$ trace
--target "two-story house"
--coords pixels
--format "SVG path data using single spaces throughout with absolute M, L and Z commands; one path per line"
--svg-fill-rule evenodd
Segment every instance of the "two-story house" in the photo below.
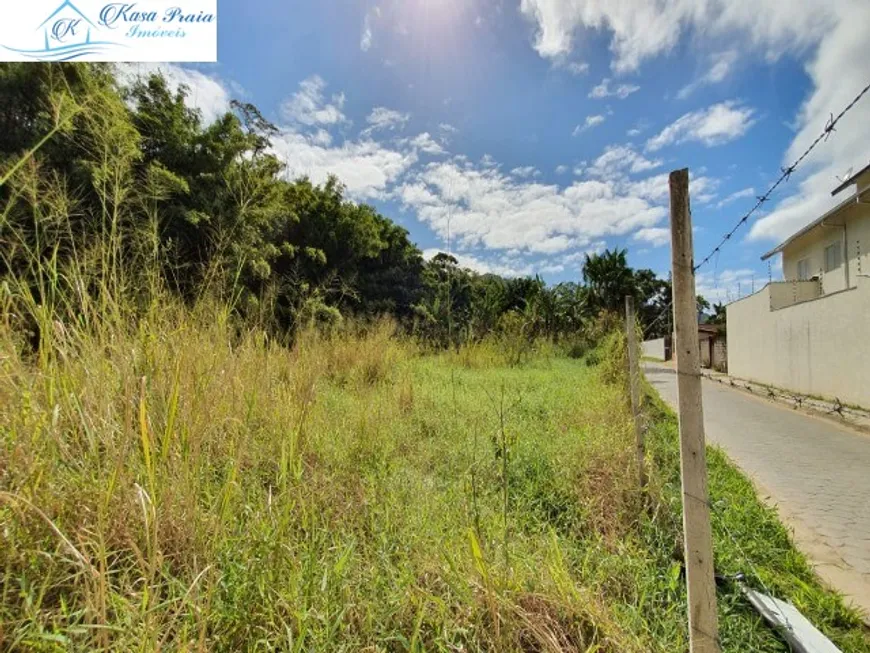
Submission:
M 858 275 L 870 275 L 870 164 L 850 177 L 831 192 L 835 196 L 854 186 L 854 191 L 843 201 L 819 218 L 791 236 L 775 248 L 764 255 L 761 260 L 765 260 L 782 253 L 783 275 L 786 281 L 819 281 L 819 295 L 856 287 Z
M 822 396 L 870 408 L 870 248 L 870 165 L 835 187 L 833 195 L 847 194 L 845 199 L 762 257 L 764 261 L 778 254 L 782 255 L 784 281 L 769 283 L 760 291 L 727 305 L 728 369 L 733 376 L 768 384 L 803 394 Z

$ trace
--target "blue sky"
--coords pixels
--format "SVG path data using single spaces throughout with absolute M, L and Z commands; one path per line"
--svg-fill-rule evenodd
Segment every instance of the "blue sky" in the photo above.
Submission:
M 637 0 L 631 4 L 595 0 L 329 0 L 313 3 L 246 2 L 221 0 L 219 8 L 219 64 L 184 67 L 161 65 L 169 78 L 192 87 L 191 101 L 209 118 L 225 108 L 231 96 L 253 102 L 282 129 L 274 146 L 292 174 L 308 174 L 317 182 L 334 172 L 346 183 L 352 199 L 373 204 L 409 230 L 414 241 L 427 253 L 448 247 L 468 266 L 508 274 L 540 274 L 550 281 L 577 280 L 584 253 L 610 247 L 628 247 L 631 264 L 667 274 L 670 253 L 667 226 L 667 172 L 685 166 L 691 170 L 696 257 L 699 261 L 802 149 L 867 81 L 865 36 L 859 26 L 870 24 L 870 3 L 860 0 L 731 0 Z M 754 221 L 698 277 L 699 290 L 718 300 L 762 286 L 770 272 L 759 256 L 831 205 L 829 192 L 849 169 L 863 167 L 870 158 L 870 110 L 862 102 Z

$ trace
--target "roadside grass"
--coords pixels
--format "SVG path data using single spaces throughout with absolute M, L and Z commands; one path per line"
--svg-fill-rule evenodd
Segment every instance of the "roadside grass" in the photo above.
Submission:
M 707 457 L 716 573 L 720 578 L 719 592 L 720 637 L 725 642 L 743 642 L 744 650 L 789 650 L 770 640 L 770 630 L 762 627 L 760 620 L 742 597 L 734 579 L 738 574 L 751 587 L 792 603 L 820 630 L 844 651 L 870 651 L 870 634 L 856 611 L 846 606 L 841 596 L 823 586 L 803 554 L 797 550 L 787 529 L 779 520 L 776 513 L 759 499 L 751 483 L 718 447 L 708 446 Z M 645 395 L 646 409 L 651 425 L 648 440 L 648 452 L 658 478 L 661 503 L 674 520 L 681 520 L 681 491 L 679 470 L 678 423 L 675 415 L 663 402 L 651 386 L 647 386 Z
M 678 463 L 674 418 L 652 403 L 651 458 L 654 463 L 649 511 L 635 486 L 632 425 L 613 352 L 598 352 L 599 366 L 560 357 L 546 347 L 520 366 L 495 343 L 429 356 L 397 337 L 390 322 L 345 327 L 328 336 L 306 331 L 289 350 L 257 330 L 234 325 L 227 312 L 207 306 L 193 311 L 162 302 L 133 324 L 119 320 L 97 329 L 45 322 L 41 355 L 28 357 L 8 319 L 0 330 L 0 649 L 16 651 L 678 651 L 687 649 L 684 584 L 681 577 Z M 726 502 L 715 527 L 719 571 L 759 573 L 765 584 L 791 600 L 847 651 L 870 651 L 856 616 L 820 587 L 773 514 L 759 503 L 747 482 L 715 451 L 710 455 L 713 499 Z M 727 585 L 720 594 L 723 646 L 728 651 L 786 651 L 786 647 Z

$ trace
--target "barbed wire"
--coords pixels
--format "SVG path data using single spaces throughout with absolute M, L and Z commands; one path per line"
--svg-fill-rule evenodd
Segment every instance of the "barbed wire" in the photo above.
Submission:
M 662 309 L 658 316 L 651 322 L 647 325 L 643 332 L 644 339 L 650 333 L 653 327 L 665 317 L 669 315 L 672 304 L 672 299 L 667 302 L 667 303 Z
M 870 90 L 870 84 L 867 84 L 837 116 L 831 115 L 823 130 L 791 166 L 781 168 L 781 174 L 772 186 L 762 195 L 757 197 L 755 205 L 745 214 L 741 218 L 708 255 L 698 264 L 693 267 L 695 272 L 711 260 L 731 238 L 742 225 L 746 223 L 759 208 L 768 201 L 775 190 L 783 183 L 788 181 L 797 168 L 816 147 L 821 141 L 826 141 L 835 130 L 836 126 L 843 116 L 851 110 Z
M 702 373 L 702 376 L 709 380 L 753 393 L 773 401 L 789 403 L 795 409 L 808 408 L 819 413 L 830 415 L 836 414 L 845 421 L 864 420 L 870 419 L 870 411 L 843 403 L 837 396 L 832 401 L 817 399 L 797 393 L 761 384 L 744 381 L 722 374 Z
M 673 299 L 671 297 L 661 310 L 659 314 L 654 320 L 647 324 L 643 331 L 644 338 L 651 332 L 651 331 L 654 326 L 664 318 L 670 316 L 673 303 Z M 700 305 L 698 305 L 699 311 L 700 309 Z

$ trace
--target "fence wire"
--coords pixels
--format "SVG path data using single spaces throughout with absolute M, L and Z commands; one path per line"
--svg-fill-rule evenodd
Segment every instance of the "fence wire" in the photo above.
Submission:
M 771 196 L 780 185 L 789 180 L 791 176 L 806 158 L 822 141 L 826 141 L 835 130 L 838 123 L 870 90 L 870 83 L 864 87 L 842 111 L 835 116 L 831 115 L 823 130 L 809 146 L 790 166 L 781 168 L 781 174 L 772 186 L 762 195 L 757 197 L 756 203 L 747 213 L 742 216 L 734 226 L 721 240 L 717 245 L 701 262 L 694 266 L 694 272 L 710 261 L 732 237 L 742 225 L 746 223 L 757 210 L 769 200 Z

